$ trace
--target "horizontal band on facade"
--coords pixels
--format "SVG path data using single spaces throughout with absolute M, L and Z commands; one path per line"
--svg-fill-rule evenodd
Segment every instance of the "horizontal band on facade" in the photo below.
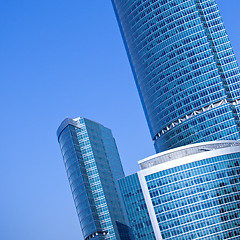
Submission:
M 205 107 L 203 107 L 200 109 L 196 110 L 173 122 L 161 130 L 154 136 L 153 140 L 155 141 L 161 136 L 179 124 L 189 119 L 206 111 L 223 105 L 228 103 L 231 105 L 236 105 L 240 103 L 240 99 L 238 99 L 234 101 L 228 102 L 227 99 L 224 99 L 215 103 L 213 103 Z
M 139 161 L 138 163 L 140 167 L 141 170 L 153 167 L 154 166 L 165 163 L 174 161 L 178 159 L 188 157 L 186 156 L 191 156 L 195 155 L 202 153 L 212 152 L 212 151 L 216 152 L 216 150 L 224 149 L 228 148 L 229 149 L 235 147 L 240 147 L 240 143 L 239 141 L 227 140 L 223 140 L 219 141 L 213 141 L 197 143 L 179 147 L 156 154 L 144 159 Z M 171 163 L 169 166 L 172 167 Z
M 108 231 L 98 231 L 94 233 L 93 233 L 87 237 L 86 236 L 85 240 L 89 240 L 99 235 L 106 236 L 108 233 Z

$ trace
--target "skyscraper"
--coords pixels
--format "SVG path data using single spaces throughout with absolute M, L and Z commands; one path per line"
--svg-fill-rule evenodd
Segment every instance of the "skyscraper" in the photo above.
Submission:
M 86 240 L 92 239 L 97 240 L 128 240 L 132 239 L 129 227 L 126 224 L 127 219 L 125 217 L 124 211 L 119 193 L 119 189 L 117 185 L 117 179 L 124 177 L 124 174 L 115 141 L 112 135 L 111 130 L 97 123 L 84 118 L 71 119 L 67 117 L 61 124 L 57 131 L 58 140 L 60 145 L 71 189 L 78 215 L 84 238 Z
M 240 86 L 240 71 L 215 0 L 112 0 L 135 80 L 152 137 L 157 152 L 198 142 L 221 140 L 239 140 Z
M 210 142 L 198 143 L 169 150 L 139 161 L 141 170 L 136 174 L 131 175 L 119 180 L 120 187 L 130 222 L 136 238 L 140 240 L 160 240 L 164 239 L 169 240 L 189 240 L 193 239 L 206 240 L 221 240 L 223 239 L 240 240 L 240 142 L 236 141 L 212 141 Z

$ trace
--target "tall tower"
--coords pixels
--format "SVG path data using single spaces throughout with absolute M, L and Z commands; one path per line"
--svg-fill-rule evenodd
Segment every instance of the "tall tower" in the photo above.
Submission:
M 238 140 L 240 123 L 239 119 L 240 109 L 240 71 L 215 0 L 112 0 L 133 73 L 155 147 L 157 152 L 198 142 L 218 140 Z
M 126 220 L 120 197 L 117 183 L 117 179 L 124 177 L 124 174 L 115 141 L 112 135 L 111 130 L 97 123 L 84 118 L 71 119 L 67 117 L 61 124 L 57 131 L 58 140 L 60 145 L 68 177 L 71 189 L 78 215 L 83 234 L 85 240 L 89 240 L 93 238 L 95 240 L 118 240 L 122 239 L 127 240 L 133 239 L 130 236 L 130 230 L 126 224 Z

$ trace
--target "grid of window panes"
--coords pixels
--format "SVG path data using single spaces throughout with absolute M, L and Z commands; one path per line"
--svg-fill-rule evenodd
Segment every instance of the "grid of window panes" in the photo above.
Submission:
M 214 58 L 217 64 L 219 72 L 227 94 L 228 101 L 235 101 L 240 98 L 240 73 L 238 64 L 230 43 L 227 33 L 222 20 L 215 0 L 195 0 L 202 21 L 205 27 L 205 30 L 209 40 L 211 48 L 214 54 Z M 238 127 L 240 127 L 240 123 L 239 119 L 240 113 L 240 108 L 239 104 L 231 106 L 233 111 L 236 122 Z
M 147 184 L 156 216 L 163 239 L 176 239 L 181 240 L 198 239 L 211 240 L 234 239 L 236 240 L 240 238 L 240 153 L 233 153 L 190 163 L 146 176 Z
M 105 196 L 107 206 L 104 207 L 105 211 L 109 210 L 109 216 L 111 220 L 105 228 L 109 231 L 109 235 L 110 239 L 119 239 L 118 235 L 119 231 L 117 222 L 121 223 L 123 227 L 125 220 L 120 201 L 117 188 L 117 180 L 124 177 L 124 173 L 114 138 L 113 138 L 111 130 L 101 125 L 87 119 L 84 119 L 84 124 L 87 130 L 89 140 L 91 144 L 92 154 L 94 155 L 94 159 L 97 169 L 98 174 L 101 182 L 101 186 L 103 190 L 104 198 Z M 103 209 L 103 205 L 96 203 L 96 208 Z M 102 221 L 102 226 L 107 223 L 105 215 Z M 83 121 L 83 119 L 79 122 Z M 124 227 L 127 228 L 127 226 Z
M 135 0 L 112 0 L 121 30 L 142 103 L 152 136 L 156 141 L 155 147 L 158 152 L 171 148 L 180 141 L 184 145 L 183 139 L 185 135 L 183 131 L 172 131 L 171 134 L 175 136 L 172 141 L 166 141 L 169 137 L 167 132 L 156 138 L 161 131 L 185 116 L 221 100 L 233 101 L 240 98 L 239 87 L 239 70 L 216 4 L 215 0 Z M 220 128 L 221 134 L 214 134 L 206 140 L 212 140 L 223 134 L 229 140 L 239 138 L 237 126 L 233 132 L 224 129 Z M 239 122 L 238 113 L 238 106 L 232 106 L 233 111 L 228 107 L 230 111 L 226 121 L 232 121 L 235 126 Z M 197 130 L 188 132 L 189 136 L 187 142 L 194 143 Z M 205 126 L 207 124 L 204 120 L 201 125 Z
M 83 118 L 79 118 L 77 123 L 69 123 L 59 134 L 59 141 L 63 156 L 75 204 L 84 236 L 84 238 L 90 237 L 95 239 L 114 240 L 119 239 L 118 225 L 123 229 L 129 229 L 125 224 L 125 220 L 116 186 L 117 179 L 124 177 L 124 175 L 114 138 L 110 130 L 99 124 Z M 100 234 L 105 231 L 106 235 Z M 97 232 L 99 236 L 95 236 Z
M 137 174 L 134 174 L 119 180 L 119 184 L 121 192 L 124 202 L 127 213 L 130 223 L 131 228 L 132 228 L 135 239 L 140 240 L 155 240 L 155 238 L 150 218 L 148 212 L 139 180 Z
M 225 104 L 214 109 L 206 111 L 194 117 L 187 120 L 171 129 L 155 142 L 155 148 L 160 149 L 162 145 L 166 144 L 167 146 L 171 146 L 171 148 L 179 147 L 185 145 L 191 144 L 193 142 L 203 142 L 219 140 L 235 140 L 239 138 L 238 128 L 234 119 L 232 115 L 232 110 L 229 104 Z
M 70 185 L 78 215 L 83 234 L 85 238 L 92 233 L 102 229 L 101 228 L 100 221 L 96 213 L 97 212 L 92 194 L 91 194 L 89 181 L 85 167 L 84 161 L 82 157 L 82 153 L 79 145 L 78 138 L 76 134 L 75 127 L 69 124 L 62 132 L 59 138 L 59 142 L 63 157 Z
M 239 99 L 240 93 L 239 83 L 240 79 L 240 73 L 239 68 L 228 37 L 227 33 L 222 20 L 215 0 L 195 0 L 201 19 L 204 24 L 206 33 L 212 49 L 214 53 L 215 58 L 221 77 L 226 88 L 225 88 L 230 101 L 233 100 Z
M 90 190 L 94 200 L 96 210 L 96 214 L 99 218 L 100 223 L 101 227 L 101 230 L 105 230 L 110 233 L 103 239 L 116 239 L 115 233 L 113 227 L 109 211 L 105 195 L 103 189 L 99 172 L 93 150 L 93 147 L 90 141 L 89 135 L 88 131 L 90 130 L 86 126 L 84 118 L 79 119 L 80 127 L 75 129 L 76 131 L 83 158 L 87 176 L 89 180 L 90 186 Z M 97 148 L 97 143 L 96 146 Z

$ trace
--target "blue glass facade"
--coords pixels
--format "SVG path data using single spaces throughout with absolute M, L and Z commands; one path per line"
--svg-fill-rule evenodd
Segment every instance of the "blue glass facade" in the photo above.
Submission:
M 141 186 L 137 174 L 134 174 L 119 180 L 120 191 L 121 191 L 128 217 L 130 222 L 130 226 L 133 232 L 135 239 L 142 240 L 155 240 L 155 238 L 153 230 L 152 225 L 147 208 L 144 198 Z
M 151 175 L 146 178 L 150 193 L 163 239 L 177 239 L 181 240 L 190 239 L 202 239 L 206 240 L 219 239 L 240 239 L 240 152 L 228 155 L 207 159 L 182 166 Z
M 158 152 L 176 147 L 198 142 L 218 140 L 234 140 L 239 139 L 239 123 L 240 75 L 239 68 L 235 57 L 215 0 L 112 0 L 134 76 L 156 150 Z
M 111 130 L 97 123 L 84 118 L 79 118 L 75 119 L 65 119 L 59 127 L 57 134 L 73 196 L 80 223 L 85 240 L 91 239 L 102 240 L 130 240 L 130 229 L 126 224 L 126 220 L 120 197 L 118 191 L 117 179 L 124 177 L 123 171 L 116 145 Z
M 136 239 L 149 239 L 186 240 L 197 239 L 205 240 L 240 239 L 240 143 L 232 141 L 220 141 L 218 142 L 199 143 L 163 152 L 162 155 L 157 154 L 145 160 L 139 162 L 142 170 L 135 174 L 124 178 L 120 180 L 120 187 L 133 230 L 139 234 L 143 234 L 150 233 L 149 237 Z M 141 223 L 141 219 L 144 219 L 142 226 L 146 226 L 145 222 L 150 220 L 151 228 L 133 228 Z

